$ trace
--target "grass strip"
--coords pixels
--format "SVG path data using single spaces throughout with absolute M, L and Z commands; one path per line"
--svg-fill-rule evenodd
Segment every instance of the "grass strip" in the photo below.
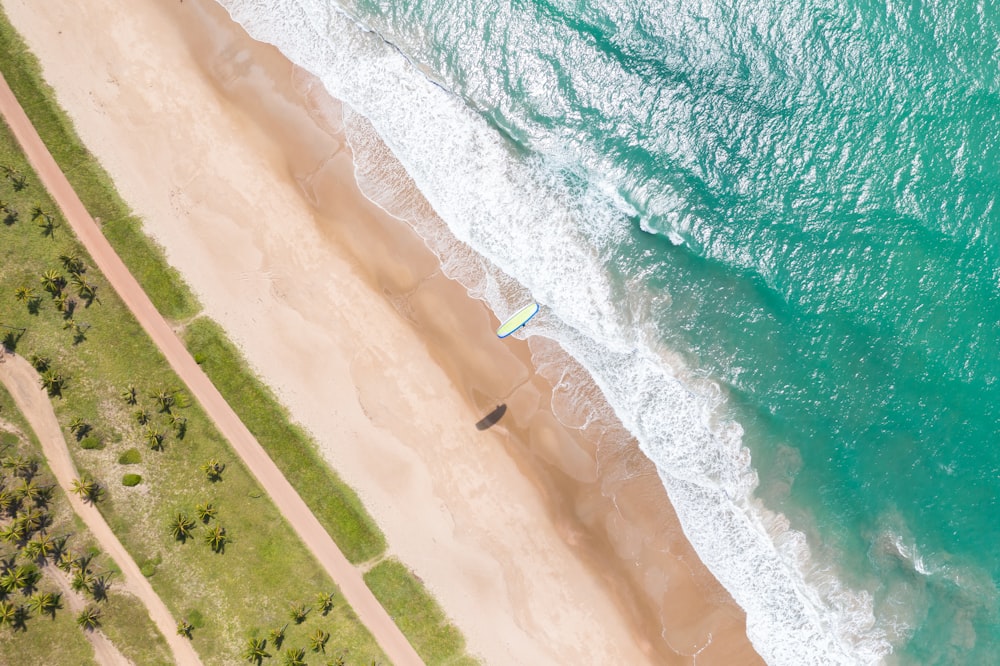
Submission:
M 364 575 L 365 582 L 408 639 L 424 662 L 430 666 L 470 666 L 480 663 L 465 653 L 465 641 L 461 634 L 449 621 L 436 601 L 427 591 L 419 580 L 398 560 L 391 558 L 382 561 Z
M 202 317 L 191 322 L 186 328 L 184 338 L 189 350 L 224 397 L 293 485 L 314 514 L 351 562 L 358 563 L 373 559 L 385 550 L 384 536 L 364 508 L 354 491 L 339 478 L 322 457 L 313 441 L 303 429 L 291 423 L 288 413 L 266 385 L 253 375 L 239 350 L 228 340 L 223 329 L 212 320 Z
M 161 313 L 168 319 L 183 320 L 195 315 L 201 309 L 196 299 L 177 271 L 168 266 L 161 247 L 143 233 L 141 220 L 133 214 L 116 190 L 111 178 L 78 137 L 69 118 L 57 102 L 54 92 L 43 78 L 39 62 L 10 23 L 5 13 L 0 8 L 0 70 L 37 130 L 92 217 L 101 222 L 105 235 Z

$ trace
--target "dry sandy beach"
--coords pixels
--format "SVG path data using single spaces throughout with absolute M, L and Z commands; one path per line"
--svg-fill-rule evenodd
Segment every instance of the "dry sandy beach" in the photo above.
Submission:
M 467 637 L 469 650 L 491 664 L 672 663 L 759 664 L 745 635 L 743 614 L 697 559 L 681 532 L 653 468 L 618 425 L 610 420 L 581 431 L 565 427 L 550 413 L 551 384 L 533 368 L 527 342 L 495 339 L 493 314 L 440 272 L 436 259 L 408 227 L 364 198 L 355 184 L 351 153 L 341 130 L 340 105 L 270 47 L 253 42 L 210 0 L 93 0 L 88 2 L 3 0 L 4 8 L 42 62 L 45 74 L 82 136 L 213 317 L 222 324 L 297 419 L 315 435 L 327 459 L 356 490 L 386 534 L 390 549 L 419 575 Z M 509 408 L 498 426 L 481 433 L 473 425 L 501 401 Z

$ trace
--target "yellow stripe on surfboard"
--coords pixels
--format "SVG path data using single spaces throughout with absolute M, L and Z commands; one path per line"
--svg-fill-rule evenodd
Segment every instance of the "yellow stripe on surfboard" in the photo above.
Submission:
M 501 324 L 496 333 L 499 338 L 507 337 L 523 326 L 539 311 L 539 307 L 537 303 L 532 303 L 525 306 L 519 310 Z

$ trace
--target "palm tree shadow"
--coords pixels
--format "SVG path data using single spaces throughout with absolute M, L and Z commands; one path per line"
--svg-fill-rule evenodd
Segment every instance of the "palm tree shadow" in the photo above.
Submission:
M 504 402 L 495 407 L 492 411 L 475 424 L 477 430 L 484 431 L 496 424 L 504 415 L 508 408 Z

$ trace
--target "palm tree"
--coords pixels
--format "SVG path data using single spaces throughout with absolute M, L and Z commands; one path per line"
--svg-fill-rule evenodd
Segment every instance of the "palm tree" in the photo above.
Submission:
M 103 494 L 103 488 L 95 481 L 91 478 L 86 476 L 73 480 L 71 488 L 72 492 L 78 495 L 87 503 L 96 504 L 100 499 Z
M 100 299 L 97 295 L 98 286 L 88 282 L 83 285 L 78 292 L 79 296 L 85 301 L 88 307 L 95 302 L 102 304 Z
M 89 553 L 85 553 L 72 560 L 72 568 L 78 572 L 89 573 L 90 569 L 89 566 L 93 558 L 93 554 Z
M 50 485 L 46 485 L 44 486 L 37 486 L 37 488 L 34 492 L 33 500 L 36 507 L 44 509 L 51 502 L 54 490 L 54 486 Z
M 57 540 L 45 533 L 40 533 L 27 543 L 23 552 L 27 556 L 33 560 L 44 560 L 51 556 L 55 550 L 57 545 Z
M 305 649 L 301 648 L 288 648 L 285 652 L 283 657 L 282 664 L 285 666 L 305 666 Z
M 0 600 L 0 627 L 9 626 L 13 626 L 16 614 L 16 610 L 13 604 L 5 600 Z
M 169 423 L 174 430 L 177 438 L 182 440 L 186 432 L 187 423 L 186 418 L 171 413 L 168 418 Z
M 222 463 L 215 459 L 210 459 L 209 461 L 202 465 L 200 469 L 205 472 L 207 477 L 210 482 L 217 482 L 221 480 L 223 472 L 225 468 L 225 464 Z
M 63 375 L 50 369 L 41 375 L 41 385 L 47 392 L 50 397 L 61 396 L 61 392 L 65 386 L 66 381 Z
M 58 271 L 50 269 L 43 273 L 40 280 L 43 287 L 49 293 L 54 296 L 62 291 L 66 284 L 65 279 Z
M 177 623 L 177 634 L 185 637 L 191 640 L 194 626 L 184 619 L 183 619 Z
M 3 223 L 8 226 L 11 226 L 17 222 L 19 218 L 19 211 L 12 205 L 8 202 L 4 201 L 0 201 L 0 210 L 3 214 Z
M 60 292 L 53 295 L 53 302 L 57 310 L 64 314 L 64 318 L 72 317 L 75 308 L 76 302 L 68 293 Z M 72 328 L 72 323 L 64 323 L 64 329 Z
M 5 164 L 2 168 L 4 173 L 4 177 L 8 179 L 12 184 L 15 191 L 21 191 L 27 186 L 26 176 L 17 169 Z
M 330 637 L 329 633 L 318 628 L 310 635 L 310 643 L 312 651 L 317 653 L 321 652 L 325 654 L 325 647 Z
M 255 664 L 260 665 L 264 659 L 272 657 L 265 649 L 267 643 L 266 639 L 254 638 L 252 637 L 247 640 L 247 645 L 242 654 L 244 660 Z
M 24 500 L 32 502 L 36 501 L 41 492 L 41 488 L 38 484 L 35 479 L 26 478 L 21 480 L 21 484 L 16 488 L 15 493 Z
M 19 455 L 6 457 L 0 462 L 0 466 L 11 471 L 15 476 L 27 479 L 33 477 L 37 471 L 38 465 L 36 460 Z
M 196 514 L 201 521 L 205 524 L 209 523 L 212 518 L 216 517 L 217 510 L 212 503 L 204 503 L 196 505 Z
M 0 514 L 15 514 L 21 505 L 21 499 L 14 490 L 4 487 L 0 487 Z
M 273 629 L 269 632 L 269 637 L 276 649 L 280 649 L 285 637 L 286 624 L 279 628 Z
M 147 427 L 145 434 L 146 439 L 148 444 L 151 449 L 161 451 L 164 449 L 164 434 L 152 427 Z
M 14 544 L 22 543 L 27 535 L 25 526 L 20 522 L 13 522 L 0 529 L 0 539 L 7 543 Z
M 165 390 L 160 390 L 159 392 L 151 396 L 159 407 L 159 411 L 169 413 L 175 402 L 173 392 Z
M 290 610 L 289 617 L 297 624 L 302 624 L 311 610 L 302 603 L 297 604 L 293 604 Z
M 74 417 L 70 422 L 68 427 L 71 432 L 76 438 L 78 441 L 90 431 L 90 427 L 81 417 Z
M 25 285 L 21 285 L 15 291 L 15 297 L 18 302 L 29 302 L 36 297 L 34 288 Z
M 0 576 L 0 589 L 9 594 L 17 590 L 32 591 L 37 583 L 41 575 L 37 568 L 31 564 L 27 564 L 8 569 Z
M 17 574 L 18 567 L 6 569 L 0 576 L 0 590 L 5 594 L 12 594 L 21 588 L 22 578 L 23 574 Z
M 325 617 L 333 608 L 335 596 L 334 593 L 319 593 L 317 596 L 317 605 Z
M 224 552 L 228 539 L 225 528 L 217 524 L 214 528 L 209 531 L 205 536 L 205 541 L 213 551 L 220 554 Z
M 79 276 L 86 272 L 86 268 L 81 257 L 75 249 L 71 249 L 59 257 L 64 269 L 75 276 Z
M 50 213 L 39 204 L 37 204 L 32 207 L 32 221 L 40 219 L 51 218 L 53 217 Z
M 78 295 L 90 305 L 94 300 L 98 300 L 96 294 L 97 290 L 97 286 L 87 281 L 82 275 L 73 273 L 72 281 L 77 288 Z
M 90 632 L 100 626 L 100 619 L 101 613 L 99 609 L 92 605 L 88 605 L 84 610 L 79 613 L 76 619 L 76 623 L 83 629 Z
M 141 425 L 145 425 L 149 422 L 150 416 L 149 411 L 141 408 L 134 411 L 133 415 L 137 422 Z
M 30 508 L 18 514 L 15 518 L 14 524 L 20 524 L 24 529 L 26 538 L 35 532 L 46 527 L 51 524 L 51 517 L 48 513 L 37 508 Z
M 135 405 L 137 402 L 137 392 L 135 386 L 130 384 L 120 393 L 120 397 L 129 405 Z
M 29 360 L 33 368 L 38 372 L 43 372 L 49 369 L 52 360 L 48 357 L 36 354 L 32 354 Z
M 86 569 L 80 569 L 74 575 L 71 584 L 72 589 L 77 592 L 81 592 L 85 590 L 89 591 L 95 580 L 93 574 Z
M 49 615 L 54 619 L 55 615 L 55 611 L 61 608 L 61 593 L 54 593 L 47 592 L 43 593 L 37 593 L 29 599 L 28 607 L 38 615 Z
M 50 294 L 53 298 L 61 294 L 66 285 L 66 280 L 58 271 L 51 269 L 43 273 L 40 280 L 44 290 Z
M 37 221 L 37 225 L 43 229 L 43 235 L 54 237 L 54 230 L 58 227 L 58 223 L 53 216 L 40 205 L 36 204 L 32 209 L 31 214 L 32 221 Z
M 183 543 L 192 536 L 194 528 L 196 524 L 194 520 L 182 513 L 177 513 L 170 523 L 170 532 L 175 539 Z

